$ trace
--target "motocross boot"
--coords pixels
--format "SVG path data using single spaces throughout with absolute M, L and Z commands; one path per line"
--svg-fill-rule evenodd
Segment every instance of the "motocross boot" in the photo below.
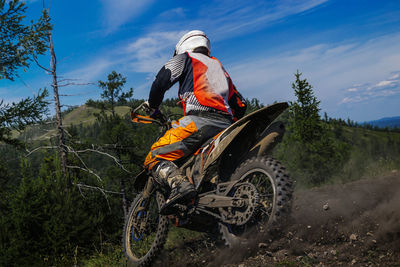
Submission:
M 153 170 L 153 177 L 155 177 L 156 181 L 162 185 L 171 188 L 171 193 L 165 204 L 161 207 L 160 214 L 165 215 L 173 214 L 177 211 L 173 206 L 176 204 L 185 204 L 195 197 L 197 193 L 195 188 L 193 184 L 188 181 L 187 177 L 181 174 L 178 168 L 173 162 L 167 161 L 161 161 Z
M 176 209 L 174 207 L 175 204 L 187 204 L 196 196 L 197 192 L 193 184 L 188 181 L 187 177 L 180 174 L 168 178 L 168 182 L 171 188 L 171 192 L 169 197 L 166 201 L 162 208 L 161 206 L 160 214 L 165 215 L 169 215 L 175 213 Z

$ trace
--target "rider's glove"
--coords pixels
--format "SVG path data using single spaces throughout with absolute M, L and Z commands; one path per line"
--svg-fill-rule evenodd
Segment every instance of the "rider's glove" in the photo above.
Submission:
M 153 109 L 152 114 L 151 112 L 150 117 L 154 119 L 158 119 L 161 115 L 161 111 L 157 108 L 158 109 Z
M 161 115 L 161 111 L 158 108 L 154 109 L 156 108 L 151 108 L 149 102 L 147 101 L 146 100 L 143 104 L 143 106 L 145 110 L 149 115 L 151 118 L 156 119 L 160 119 L 162 117 Z
M 145 101 L 142 106 L 145 112 L 151 117 L 151 115 L 157 111 L 158 109 L 159 108 L 155 109 L 151 107 L 150 106 L 149 102 L 147 101 Z
M 146 113 L 150 114 L 155 110 L 151 108 L 149 103 L 150 102 L 146 101 L 142 104 L 142 106 L 145 112 L 148 112 Z

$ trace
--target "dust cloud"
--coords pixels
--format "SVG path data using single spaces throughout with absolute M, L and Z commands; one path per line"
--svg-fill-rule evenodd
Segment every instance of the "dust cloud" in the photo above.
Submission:
M 249 257 L 266 259 L 268 264 L 273 265 L 281 259 L 292 259 L 297 262 L 307 257 L 313 265 L 319 263 L 327 265 L 364 263 L 377 263 L 374 258 L 379 258 L 379 263 L 387 263 L 400 262 L 400 172 L 394 172 L 384 177 L 371 179 L 365 179 L 345 184 L 329 185 L 312 189 L 294 192 L 293 206 L 291 216 L 279 231 L 265 236 L 255 236 L 250 244 L 231 250 L 221 250 L 218 255 L 209 261 L 209 266 L 236 266 L 245 259 Z M 256 261 L 255 267 L 262 263 Z M 250 263 L 246 262 L 245 267 Z
M 250 242 L 230 249 L 213 245 L 185 244 L 178 258 L 166 256 L 171 252 L 164 252 L 163 261 L 154 265 L 161 266 L 273 266 L 292 263 L 292 266 L 303 265 L 337 266 L 341 265 L 372 266 L 379 265 L 386 266 L 395 264 L 400 262 L 400 172 L 394 171 L 388 175 L 378 178 L 361 180 L 345 184 L 326 185 L 322 187 L 294 192 L 292 212 L 290 216 L 278 229 L 266 235 L 249 233 Z

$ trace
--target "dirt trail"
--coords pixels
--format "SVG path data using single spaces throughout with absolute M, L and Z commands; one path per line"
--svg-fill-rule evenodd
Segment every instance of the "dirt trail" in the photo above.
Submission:
M 342 185 L 331 185 L 309 190 L 299 191 L 294 194 L 292 217 L 280 236 L 273 238 L 269 237 L 256 240 L 247 247 L 241 247 L 237 250 L 217 249 L 199 244 L 181 248 L 187 250 L 187 256 L 178 261 L 164 261 L 179 266 L 271 266 L 368 266 L 400 266 L 400 172 L 393 172 L 387 176 L 380 178 L 362 180 Z

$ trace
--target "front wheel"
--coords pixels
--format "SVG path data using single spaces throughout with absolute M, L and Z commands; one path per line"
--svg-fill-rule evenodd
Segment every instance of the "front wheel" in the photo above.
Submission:
M 165 200 L 164 196 L 158 191 L 154 191 L 148 198 L 144 198 L 142 192 L 136 197 L 131 206 L 127 217 L 125 221 L 123 232 L 123 246 L 130 265 L 141 266 L 149 266 L 164 245 L 168 232 L 168 226 L 169 222 L 166 216 L 159 215 L 159 211 Z
M 250 209 L 251 213 L 240 210 L 231 209 L 232 216 L 251 215 L 251 218 L 245 218 L 246 224 L 242 225 L 234 224 L 219 224 L 222 237 L 226 245 L 231 246 L 243 242 L 247 237 L 250 230 L 255 231 L 255 235 L 266 233 L 274 225 L 278 225 L 282 222 L 284 217 L 289 214 L 291 209 L 292 189 L 292 182 L 288 174 L 283 166 L 279 162 L 272 158 L 263 156 L 253 157 L 240 164 L 232 175 L 230 180 L 239 180 L 244 185 L 235 187 L 230 194 L 251 200 L 254 198 L 250 203 L 255 207 Z

